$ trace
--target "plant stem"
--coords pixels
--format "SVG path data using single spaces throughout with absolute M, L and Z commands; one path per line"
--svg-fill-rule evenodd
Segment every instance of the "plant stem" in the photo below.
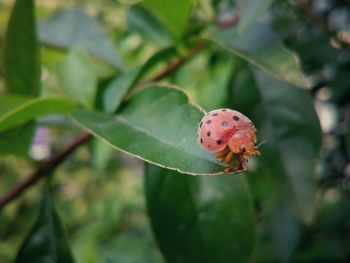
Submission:
M 187 56 L 180 58 L 177 59 L 168 64 L 168 66 L 160 72 L 154 76 L 140 83 L 140 85 L 143 85 L 149 83 L 158 81 L 168 76 L 178 69 L 180 67 L 187 61 L 196 55 L 201 51 L 202 51 L 204 47 L 203 45 L 199 45 L 195 47 L 194 47 Z
M 14 188 L 4 195 L 0 197 L 0 209 L 18 197 L 25 191 L 30 187 L 36 183 L 40 178 L 45 177 L 50 175 L 54 169 L 58 166 L 71 154 L 81 145 L 82 145 L 89 141 L 92 137 L 92 135 L 88 133 L 84 133 L 69 145 L 63 151 L 59 153 L 47 162 L 42 164 L 28 177 L 21 182 L 17 184 Z M 200 52 L 204 48 L 201 45 L 194 48 L 188 56 L 178 59 L 171 63 L 164 69 L 159 73 L 147 80 L 141 83 L 146 84 L 152 82 L 158 81 L 170 75 L 171 74 L 182 65 L 189 59 Z
M 46 176 L 50 176 L 56 167 L 60 165 L 66 158 L 76 150 L 79 146 L 84 144 L 89 141 L 93 136 L 85 131 L 84 133 L 69 145 L 61 152 L 59 153 L 47 162 L 42 164 L 28 177 L 14 187 L 14 188 L 4 195 L 0 197 L 0 209 L 15 199 L 19 196 L 30 187 L 36 183 L 39 179 Z M 140 85 L 144 85 L 153 82 L 158 81 L 170 75 L 190 59 L 202 51 L 204 47 L 201 43 L 191 50 L 187 56 L 179 58 L 170 63 L 169 65 L 160 72 L 154 76 L 140 83 Z M 222 29 L 228 27 L 235 26 L 239 21 L 239 15 L 238 13 L 228 19 L 217 22 L 217 26 Z
M 55 156 L 48 161 L 40 165 L 35 172 L 34 172 L 28 177 L 18 184 L 9 192 L 4 195 L 0 198 L 0 209 L 6 205 L 15 199 L 24 191 L 34 184 L 41 178 L 50 175 L 53 170 L 59 165 L 71 154 L 81 145 L 87 142 L 92 138 L 91 134 L 85 132 L 63 150 Z

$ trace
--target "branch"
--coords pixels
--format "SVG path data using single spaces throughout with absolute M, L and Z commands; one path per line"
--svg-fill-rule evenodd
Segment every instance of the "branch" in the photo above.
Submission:
M 80 137 L 76 139 L 73 143 L 69 145 L 60 153 L 38 167 L 36 171 L 31 175 L 18 184 L 9 192 L 0 198 L 0 209 L 15 199 L 24 191 L 28 188 L 33 185 L 41 178 L 50 175 L 53 170 L 59 165 L 72 153 L 81 145 L 89 141 L 92 137 L 92 135 L 88 133 L 83 133 Z
M 81 145 L 82 145 L 89 141 L 92 137 L 92 135 L 88 133 L 83 133 L 82 135 L 69 145 L 63 151 L 59 153 L 47 162 L 39 166 L 35 172 L 18 184 L 11 190 L 0 198 L 0 209 L 15 199 L 26 190 L 37 182 L 40 178 L 44 177 L 49 176 L 54 169 L 58 166 L 71 154 Z M 163 79 L 171 74 L 182 65 L 189 59 L 200 52 L 203 48 L 203 46 L 196 46 L 186 57 L 180 58 L 171 63 L 164 69 L 159 73 L 153 77 L 143 82 L 145 84 Z
M 35 172 L 14 187 L 14 188 L 4 195 L 0 197 L 0 209 L 15 199 L 21 194 L 34 184 L 41 178 L 50 175 L 54 169 L 58 166 L 71 154 L 80 146 L 84 144 L 89 141 L 92 137 L 92 135 L 88 133 L 83 133 L 82 135 L 69 145 L 63 151 L 59 153 L 47 162 L 39 166 Z M 203 50 L 204 46 L 202 45 L 198 45 L 192 49 L 188 55 L 173 61 L 164 69 L 153 77 L 140 83 L 139 85 L 142 85 L 153 82 L 158 81 L 170 75 L 174 72 L 187 61 L 196 55 Z M 237 14 L 227 19 L 218 22 L 217 27 L 222 28 L 229 27 L 237 24 L 239 20 L 239 16 L 237 12 Z
M 194 47 L 187 56 L 180 58 L 177 59 L 172 62 L 163 70 L 159 73 L 153 77 L 149 79 L 144 81 L 145 82 L 140 83 L 141 85 L 149 83 L 158 81 L 168 76 L 178 69 L 181 66 L 187 61 L 191 58 L 198 54 L 199 52 L 203 50 L 204 46 L 203 45 L 199 45 L 195 47 Z

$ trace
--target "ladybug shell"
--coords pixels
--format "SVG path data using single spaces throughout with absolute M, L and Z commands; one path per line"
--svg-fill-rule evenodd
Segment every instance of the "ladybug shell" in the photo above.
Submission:
M 256 130 L 253 124 L 247 117 L 240 113 L 240 112 L 228 109 L 218 109 L 209 112 L 204 116 L 199 125 L 198 130 L 198 135 L 197 140 L 201 147 L 211 152 L 219 152 L 225 149 L 228 145 L 229 141 L 233 135 L 238 131 L 247 131 L 247 133 L 254 132 L 254 134 Z

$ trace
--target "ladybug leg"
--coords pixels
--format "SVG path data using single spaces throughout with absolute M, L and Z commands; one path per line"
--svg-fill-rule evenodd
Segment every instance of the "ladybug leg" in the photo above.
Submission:
M 231 164 L 231 160 L 232 158 L 234 153 L 231 151 L 229 151 L 224 160 L 224 162 L 229 164 L 230 162 Z
M 233 168 L 232 160 L 231 162 L 234 153 L 232 151 L 229 151 L 229 152 L 226 156 L 224 161 L 227 165 L 227 167 L 223 170 L 228 173 L 229 172 L 235 171 L 234 170 L 234 166 Z
M 256 150 L 255 149 L 254 156 L 261 156 L 261 155 L 260 151 Z
M 229 173 L 227 172 L 231 172 L 235 169 L 234 168 L 232 164 L 231 160 L 233 156 L 234 152 L 233 153 L 229 147 L 226 147 L 224 150 L 218 153 L 217 152 L 216 159 L 221 162 L 225 162 L 227 165 L 227 166 L 224 170 L 224 172 Z
M 244 151 L 241 152 L 237 155 L 237 159 L 239 163 L 239 165 L 236 171 L 239 172 L 237 171 L 242 171 L 246 169 L 245 165 L 247 162 L 247 158 L 244 157 Z
M 219 151 L 216 155 L 216 159 L 221 162 L 225 161 L 227 155 L 229 154 L 230 150 L 227 146 L 225 149 L 220 152 Z
M 266 143 L 267 141 L 265 140 L 263 141 L 258 144 L 254 143 L 254 148 L 252 154 L 254 156 L 261 156 L 261 154 L 259 150 L 258 149 L 261 145 Z

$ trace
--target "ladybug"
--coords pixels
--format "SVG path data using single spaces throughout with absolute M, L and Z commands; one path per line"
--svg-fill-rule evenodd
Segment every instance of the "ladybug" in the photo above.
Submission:
M 207 113 L 203 118 L 199 124 L 197 141 L 201 147 L 210 152 L 216 153 L 216 159 L 221 162 L 225 162 L 227 166 L 224 171 L 229 172 L 235 171 L 236 172 L 244 171 L 246 169 L 245 165 L 247 162 L 249 156 L 260 156 L 261 154 L 257 149 L 256 130 L 251 120 L 239 112 L 229 109 L 217 109 Z M 231 161 L 234 155 L 235 157 L 236 155 L 239 165 L 235 170 Z

